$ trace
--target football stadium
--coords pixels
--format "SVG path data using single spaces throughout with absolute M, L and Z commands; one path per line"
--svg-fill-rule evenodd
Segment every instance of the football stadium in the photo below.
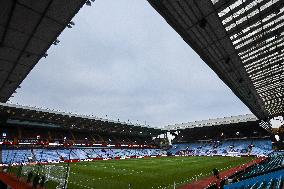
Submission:
M 284 126 L 283 122 L 284 110 L 284 65 L 283 61 L 284 19 L 284 0 L 147 0 L 146 3 L 183 39 L 187 46 L 193 49 L 204 62 L 249 110 L 252 114 L 233 115 L 225 117 L 205 119 L 182 123 L 170 124 L 159 127 L 119 120 L 113 120 L 107 117 L 94 116 L 10 103 L 9 101 L 21 87 L 21 84 L 39 62 L 49 58 L 47 51 L 60 42 L 58 38 L 62 32 L 75 26 L 73 19 L 85 7 L 96 6 L 96 0 L 1 0 L 0 5 L 0 173 L 0 188 L 7 189 L 56 189 L 190 189 L 213 188 L 236 189 L 279 189 L 284 188 Z M 272 119 L 283 120 L 277 128 L 272 125 Z M 51 53 L 61 53 L 56 50 Z

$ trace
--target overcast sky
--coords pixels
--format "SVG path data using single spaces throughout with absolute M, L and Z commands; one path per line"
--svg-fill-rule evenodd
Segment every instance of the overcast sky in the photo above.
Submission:
M 251 113 L 250 111 L 182 39 L 145 0 L 96 0 L 91 7 L 84 6 L 73 20 L 76 25 L 71 29 L 66 28 L 59 37 L 60 43 L 56 46 L 52 46 L 48 51 L 49 56 L 45 59 L 43 58 L 21 85 L 11 103 L 40 107 L 81 114 L 94 115 L 105 118 L 105 114 L 110 119 L 135 122 L 148 124 L 152 126 L 162 126 L 170 124 L 213 118 Z

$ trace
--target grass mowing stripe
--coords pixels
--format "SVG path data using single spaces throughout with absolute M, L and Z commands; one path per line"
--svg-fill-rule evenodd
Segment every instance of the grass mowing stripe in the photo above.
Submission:
M 122 189 L 127 188 L 130 183 L 132 189 L 151 189 L 161 186 L 165 187 L 173 184 L 174 180 L 177 183 L 186 183 L 187 180 L 194 181 L 197 174 L 200 178 L 206 176 L 211 175 L 213 168 L 223 169 L 223 170 L 229 166 L 231 167 L 243 164 L 253 159 L 249 157 L 240 158 L 230 157 L 168 157 L 166 158 L 133 159 L 123 160 L 97 161 L 93 162 L 84 162 L 73 164 L 71 164 L 71 169 L 69 189 L 93 188 L 100 189 Z

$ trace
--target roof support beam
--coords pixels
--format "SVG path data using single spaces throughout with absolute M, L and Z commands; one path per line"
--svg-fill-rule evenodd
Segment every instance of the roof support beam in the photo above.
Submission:
M 12 0 L 12 4 L 11 9 L 9 15 L 9 17 L 5 26 L 5 27 L 2 37 L 1 35 L 0 43 L 0 47 L 3 46 L 6 35 L 10 24 L 11 19 L 13 15 L 16 5 L 17 0 Z
M 284 71 L 282 70 L 274 72 L 269 75 L 266 75 L 258 78 L 252 81 L 257 84 L 260 82 L 260 84 L 263 80 L 267 80 L 269 78 L 275 78 L 277 75 L 277 77 L 280 76 L 278 77 L 282 76 Z M 282 78 L 284 78 L 283 76 Z
M 236 10 L 240 10 L 246 6 L 247 4 L 246 5 L 243 3 L 237 7 L 239 7 L 239 9 L 236 8 L 232 10 L 230 10 L 229 15 L 228 14 L 227 18 L 229 17 L 233 17 L 235 19 L 231 19 L 228 23 L 227 21 L 224 25 L 224 27 L 227 27 L 231 25 L 231 24 L 235 24 L 236 23 L 235 20 L 237 21 L 241 19 L 240 17 L 244 18 L 249 19 L 247 15 L 251 14 L 253 12 L 260 7 L 264 5 L 271 0 L 264 0 L 259 3 L 258 3 L 254 6 L 247 10 L 242 14 L 236 14 Z M 247 1 L 245 2 L 250 2 L 250 3 L 253 1 Z M 225 18 L 224 18 L 222 17 L 223 20 L 227 19 Z
M 250 26 L 255 24 L 261 20 L 266 18 L 266 17 L 274 12 L 274 10 L 278 9 L 283 7 L 283 2 L 280 0 L 279 1 L 275 3 L 271 6 L 260 12 L 262 13 L 258 14 L 257 14 L 250 18 L 249 19 L 249 20 L 244 21 L 235 27 L 228 31 L 228 34 L 231 36 L 235 35 L 239 33 L 242 33 L 242 30 L 247 27 L 251 27 Z

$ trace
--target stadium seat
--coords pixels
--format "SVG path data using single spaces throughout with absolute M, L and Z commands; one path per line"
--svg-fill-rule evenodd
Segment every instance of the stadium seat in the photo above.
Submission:
M 18 163 L 27 162 L 31 160 L 29 159 L 34 159 L 34 161 L 41 162 L 51 162 L 58 161 L 62 158 L 66 160 L 70 159 L 77 159 L 82 160 L 92 158 L 114 158 L 119 157 L 126 158 L 124 157 L 143 156 L 158 156 L 167 153 L 160 149 L 123 149 L 101 148 L 75 148 L 73 149 L 44 149 L 24 150 L 26 149 L 20 150 L 15 150 L 9 149 L 2 150 L 3 163 L 7 164 L 14 163 Z
M 172 148 L 168 151 L 172 154 L 179 155 L 198 155 L 209 156 L 213 155 L 230 156 L 253 155 L 258 156 L 266 156 L 272 152 L 273 152 L 272 148 L 272 144 L 270 140 L 268 139 L 256 139 L 252 140 L 240 139 L 236 139 L 234 140 L 212 141 L 206 142 L 202 141 L 202 142 L 185 143 L 177 144 L 173 144 Z M 250 150 L 249 146 L 251 146 L 251 150 Z
M 239 182 L 234 183 L 227 185 L 224 186 L 224 189 L 234 189 L 245 188 L 258 189 L 263 188 L 270 189 L 281 189 L 281 188 L 283 185 L 283 181 L 284 169 L 283 169 L 276 171 L 272 172 L 262 175 L 243 180 Z

